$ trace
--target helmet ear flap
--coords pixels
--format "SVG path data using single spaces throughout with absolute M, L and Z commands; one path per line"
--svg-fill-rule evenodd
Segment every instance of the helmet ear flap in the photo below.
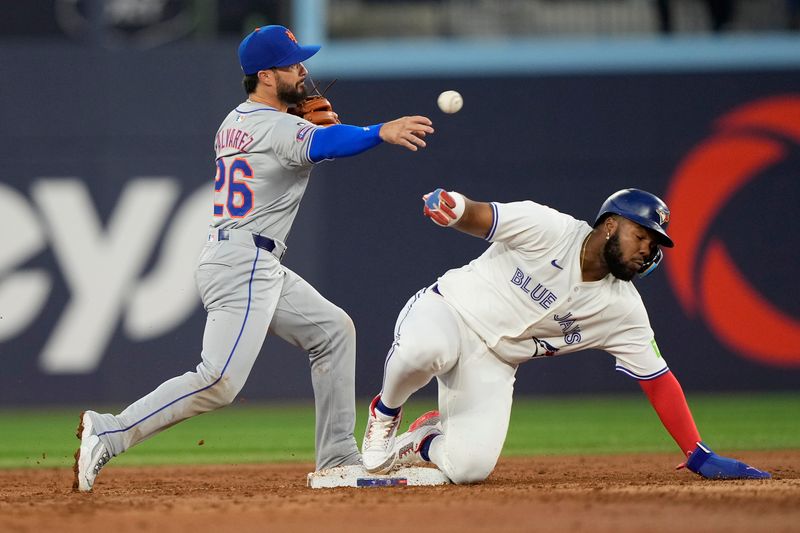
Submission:
M 647 276 L 653 272 L 659 265 L 663 258 L 663 253 L 659 247 L 653 256 L 649 260 L 644 263 L 638 273 L 638 278 L 643 278 Z

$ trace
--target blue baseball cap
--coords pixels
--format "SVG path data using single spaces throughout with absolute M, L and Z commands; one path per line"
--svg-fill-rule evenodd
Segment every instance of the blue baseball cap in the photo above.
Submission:
M 257 28 L 242 41 L 238 49 L 241 68 L 246 75 L 251 75 L 263 70 L 275 67 L 285 67 L 305 61 L 322 48 L 318 45 L 300 46 L 292 32 L 285 27 L 278 25 L 270 25 Z

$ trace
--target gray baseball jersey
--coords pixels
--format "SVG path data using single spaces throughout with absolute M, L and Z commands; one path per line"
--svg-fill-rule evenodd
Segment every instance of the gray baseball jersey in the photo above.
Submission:
M 349 315 L 323 297 L 303 279 L 280 263 L 286 240 L 308 182 L 313 163 L 309 158 L 310 143 L 317 127 L 307 121 L 261 104 L 244 102 L 225 118 L 215 137 L 216 171 L 211 229 L 194 276 L 208 314 L 200 363 L 195 370 L 169 380 L 118 414 L 92 414 L 93 427 L 113 456 L 187 418 L 231 403 L 245 383 L 268 331 L 305 350 L 309 355 L 316 410 L 316 463 L 318 469 L 360 463 L 360 456 L 353 434 L 355 422 L 355 331 Z
M 278 111 L 262 104 L 243 102 L 224 119 L 215 137 L 214 147 L 216 154 L 217 173 L 215 181 L 214 208 L 212 226 L 221 229 L 240 228 L 285 242 L 307 186 L 313 162 L 309 159 L 310 142 L 317 127 L 301 118 Z

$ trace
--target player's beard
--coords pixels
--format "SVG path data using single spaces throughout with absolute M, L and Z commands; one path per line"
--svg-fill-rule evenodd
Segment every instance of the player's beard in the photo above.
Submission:
M 616 278 L 626 281 L 632 280 L 638 270 L 631 269 L 626 262 L 624 262 L 618 235 L 614 234 L 607 240 L 603 249 L 603 256 L 610 271 Z
M 304 84 L 300 84 L 299 86 L 287 83 L 280 79 L 278 79 L 276 88 L 277 92 L 277 97 L 284 103 L 288 105 L 298 105 L 306 98 L 307 94 L 306 89 Z

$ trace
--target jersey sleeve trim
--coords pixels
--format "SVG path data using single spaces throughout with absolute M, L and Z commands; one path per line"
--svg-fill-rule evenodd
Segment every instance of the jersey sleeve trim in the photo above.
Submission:
M 616 365 L 615 370 L 623 373 L 640 381 L 647 381 L 652 380 L 668 372 L 669 372 L 669 368 L 665 366 L 664 368 L 654 373 L 646 375 L 639 375 L 624 367 L 620 365 Z
M 492 240 L 496 231 L 498 223 L 498 209 L 496 203 L 492 202 L 490 205 L 492 209 L 493 220 L 489 231 L 484 240 L 490 241 Z
M 314 161 L 311 156 L 311 149 L 312 141 L 317 129 L 312 127 L 310 131 L 310 135 L 304 151 L 304 156 L 307 161 L 313 164 L 318 162 Z

